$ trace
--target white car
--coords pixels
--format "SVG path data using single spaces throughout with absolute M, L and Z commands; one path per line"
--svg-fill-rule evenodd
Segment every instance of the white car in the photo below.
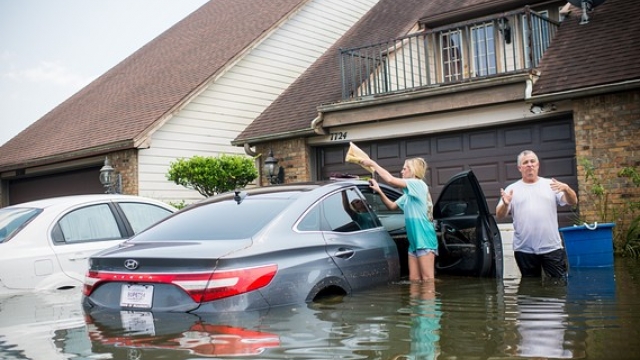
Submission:
M 97 251 L 114 246 L 178 210 L 163 202 L 138 196 L 111 194 L 65 196 L 34 201 L 0 208 L 0 295 L 12 294 L 36 290 L 55 290 L 81 286 L 88 267 L 88 258 Z

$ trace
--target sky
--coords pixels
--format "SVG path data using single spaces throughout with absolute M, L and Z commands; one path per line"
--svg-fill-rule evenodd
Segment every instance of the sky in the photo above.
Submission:
M 0 146 L 6 142 L 141 47 L 204 4 L 208 0 L 0 0 Z

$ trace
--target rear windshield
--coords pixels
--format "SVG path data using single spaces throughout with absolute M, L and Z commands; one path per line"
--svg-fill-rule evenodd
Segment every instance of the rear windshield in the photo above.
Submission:
M 177 214 L 154 226 L 135 237 L 135 241 L 198 240 L 229 240 L 249 238 L 253 236 L 280 213 L 292 200 L 279 198 L 279 199 L 261 197 L 252 199 L 248 198 L 238 205 L 234 200 L 213 203 L 195 207 Z
M 5 208 L 0 210 L 0 243 L 8 241 L 24 227 L 30 221 L 41 212 L 41 209 L 31 208 Z

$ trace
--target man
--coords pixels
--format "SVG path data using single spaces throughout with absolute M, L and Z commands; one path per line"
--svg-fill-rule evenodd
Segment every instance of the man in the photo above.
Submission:
M 518 169 L 523 178 L 501 190 L 501 198 L 496 208 L 496 218 L 502 218 L 511 213 L 515 232 L 513 242 L 514 253 L 516 262 L 523 277 L 542 277 L 542 269 L 549 278 L 564 278 L 567 273 L 566 255 L 558 229 L 557 206 L 576 205 L 578 201 L 576 193 L 566 184 L 553 179 L 544 178 L 538 175 L 540 164 L 537 156 L 533 151 L 525 150 L 518 155 L 517 160 Z

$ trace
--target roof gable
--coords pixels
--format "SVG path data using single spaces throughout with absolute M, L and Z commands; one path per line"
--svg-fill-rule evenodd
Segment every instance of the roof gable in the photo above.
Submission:
M 8 168 L 43 162 L 48 158 L 59 156 L 74 157 L 133 147 L 155 124 L 180 106 L 192 92 L 205 83 L 228 63 L 295 9 L 307 0 L 211 0 L 72 96 L 6 143 L 0 149 L 0 168 Z
M 338 61 L 340 48 L 348 48 L 376 42 L 380 40 L 398 37 L 406 34 L 431 7 L 431 2 L 420 0 L 380 0 L 367 14 L 324 54 L 284 92 L 234 140 L 234 144 L 258 142 L 261 137 L 268 136 L 289 135 L 312 130 L 310 124 L 317 115 L 317 105 L 335 102 L 341 100 L 341 86 L 340 71 Z

